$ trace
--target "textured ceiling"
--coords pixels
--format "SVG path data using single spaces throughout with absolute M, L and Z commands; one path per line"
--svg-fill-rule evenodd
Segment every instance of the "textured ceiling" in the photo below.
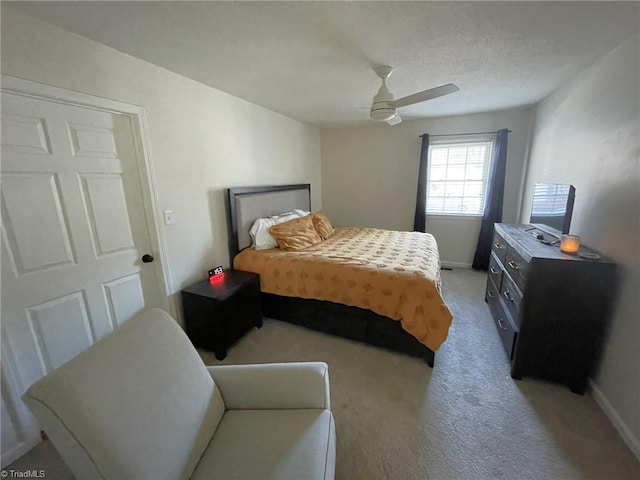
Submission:
M 335 126 L 370 122 L 367 109 L 380 84 L 371 67 L 387 64 L 396 68 L 387 85 L 397 98 L 450 82 L 459 85 L 460 92 L 399 110 L 404 119 L 463 114 L 533 105 L 639 30 L 640 3 L 634 2 L 187 2 L 175 2 L 3 2 L 26 13 L 129 54 L 293 118 L 320 126 Z

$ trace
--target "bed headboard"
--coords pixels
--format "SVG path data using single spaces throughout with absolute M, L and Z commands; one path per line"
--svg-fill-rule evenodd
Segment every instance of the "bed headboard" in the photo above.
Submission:
M 256 187 L 239 187 L 227 189 L 228 195 L 229 231 L 229 243 L 230 263 L 236 254 L 243 249 L 251 245 L 249 230 L 257 218 L 266 217 L 298 209 L 311 211 L 310 184 L 296 184 L 294 185 L 260 186 Z

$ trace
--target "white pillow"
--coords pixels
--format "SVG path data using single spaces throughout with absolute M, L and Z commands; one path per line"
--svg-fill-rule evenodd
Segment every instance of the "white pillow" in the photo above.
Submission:
M 269 218 L 258 218 L 254 223 L 249 232 L 252 240 L 252 247 L 258 250 L 271 248 L 275 248 L 277 244 L 274 238 L 269 234 L 269 229 L 275 224 L 273 219 Z
M 278 224 L 297 218 L 306 216 L 310 213 L 297 209 L 293 211 L 269 217 L 259 218 L 255 221 L 249 232 L 252 240 L 252 247 L 257 250 L 268 249 L 277 247 L 277 242 L 270 233 L 270 228 Z

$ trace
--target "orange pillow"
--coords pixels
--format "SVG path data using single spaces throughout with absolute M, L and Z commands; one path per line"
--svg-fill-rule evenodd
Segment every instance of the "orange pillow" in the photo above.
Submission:
M 321 210 L 312 214 L 312 219 L 313 225 L 315 229 L 323 240 L 325 240 L 334 233 L 335 230 L 328 218 Z
M 291 220 L 271 227 L 270 232 L 275 239 L 280 249 L 285 250 L 300 250 L 321 242 L 322 239 L 315 229 L 312 221 L 311 214 L 307 216 Z

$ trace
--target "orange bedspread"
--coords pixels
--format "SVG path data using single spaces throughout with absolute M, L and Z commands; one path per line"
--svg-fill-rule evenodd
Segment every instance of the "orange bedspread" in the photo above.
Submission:
M 432 235 L 424 233 L 393 231 L 369 228 L 338 227 L 333 235 L 320 243 L 299 251 L 282 251 L 276 248 L 265 250 L 245 249 L 234 258 L 234 268 L 260 274 L 261 288 L 263 292 L 286 296 L 317 299 L 368 309 L 401 322 L 403 328 L 435 352 L 446 339 L 452 320 L 452 316 L 441 295 L 440 264 L 436 241 Z

